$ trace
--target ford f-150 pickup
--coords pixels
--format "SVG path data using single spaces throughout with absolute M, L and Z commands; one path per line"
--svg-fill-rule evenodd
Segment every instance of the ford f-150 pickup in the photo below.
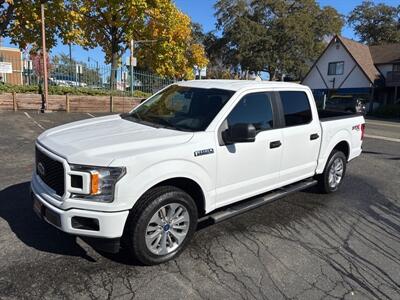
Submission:
M 44 220 L 63 231 L 74 235 L 108 242 L 114 246 L 109 250 L 118 251 L 120 246 L 127 248 L 133 257 L 148 265 L 161 263 L 176 257 L 185 247 L 193 235 L 199 222 L 218 222 L 256 208 L 294 192 L 316 185 L 324 194 L 338 191 L 345 175 L 347 163 L 361 154 L 365 119 L 360 115 L 317 110 L 311 89 L 294 83 L 214 80 L 200 80 L 174 83 L 155 94 L 128 113 L 95 118 L 64 125 L 45 131 L 36 140 L 36 161 L 31 186 L 34 210 Z

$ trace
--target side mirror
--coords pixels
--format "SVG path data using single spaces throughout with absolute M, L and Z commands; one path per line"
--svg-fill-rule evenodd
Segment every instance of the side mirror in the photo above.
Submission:
M 235 124 L 235 125 L 228 127 L 228 129 L 224 131 L 223 138 L 224 142 L 227 144 L 241 143 L 245 143 L 254 142 L 255 140 L 256 134 L 256 130 L 254 125 L 252 124 Z

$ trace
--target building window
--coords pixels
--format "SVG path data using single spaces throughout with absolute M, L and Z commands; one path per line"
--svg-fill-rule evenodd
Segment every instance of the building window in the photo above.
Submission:
M 329 63 L 328 70 L 328 75 L 342 75 L 344 72 L 344 62 L 342 61 L 340 62 L 333 62 Z
M 400 72 L 400 64 L 393 64 L 393 71 L 396 72 Z

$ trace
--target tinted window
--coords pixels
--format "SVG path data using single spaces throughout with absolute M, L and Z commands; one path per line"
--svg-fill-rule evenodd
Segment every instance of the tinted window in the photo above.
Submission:
M 143 123 L 147 125 L 159 127 L 165 127 L 173 129 L 188 131 L 200 131 L 205 130 L 218 113 L 235 92 L 231 91 L 218 89 L 210 89 L 187 87 L 176 85 L 172 85 L 160 93 L 153 96 L 126 116 L 124 118 Z
M 273 128 L 273 115 L 270 96 L 268 93 L 253 93 L 255 94 L 250 94 L 243 97 L 231 112 L 227 119 L 229 126 L 242 123 L 243 124 L 253 124 L 257 131 L 267 130 Z
M 304 92 L 290 91 L 281 91 L 280 95 L 283 107 L 284 114 L 286 126 L 293 126 L 305 124 L 309 123 L 312 119 L 312 115 L 310 106 L 309 101 L 307 96 Z

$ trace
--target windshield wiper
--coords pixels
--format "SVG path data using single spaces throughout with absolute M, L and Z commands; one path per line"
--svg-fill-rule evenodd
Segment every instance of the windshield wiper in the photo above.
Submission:
M 141 119 L 143 118 L 136 112 L 133 112 L 133 113 L 121 115 L 122 118 L 125 119 L 129 119 L 134 122 L 157 128 L 163 127 L 164 128 L 166 126 L 149 121 Z
M 132 116 L 141 121 L 143 121 L 140 115 L 135 111 L 134 110 L 131 114 L 131 116 Z
M 165 128 L 168 128 L 180 131 L 187 131 L 183 129 L 162 118 L 153 118 L 151 119 L 155 121 L 153 122 L 159 122 L 162 124 L 158 124 L 161 126 Z

